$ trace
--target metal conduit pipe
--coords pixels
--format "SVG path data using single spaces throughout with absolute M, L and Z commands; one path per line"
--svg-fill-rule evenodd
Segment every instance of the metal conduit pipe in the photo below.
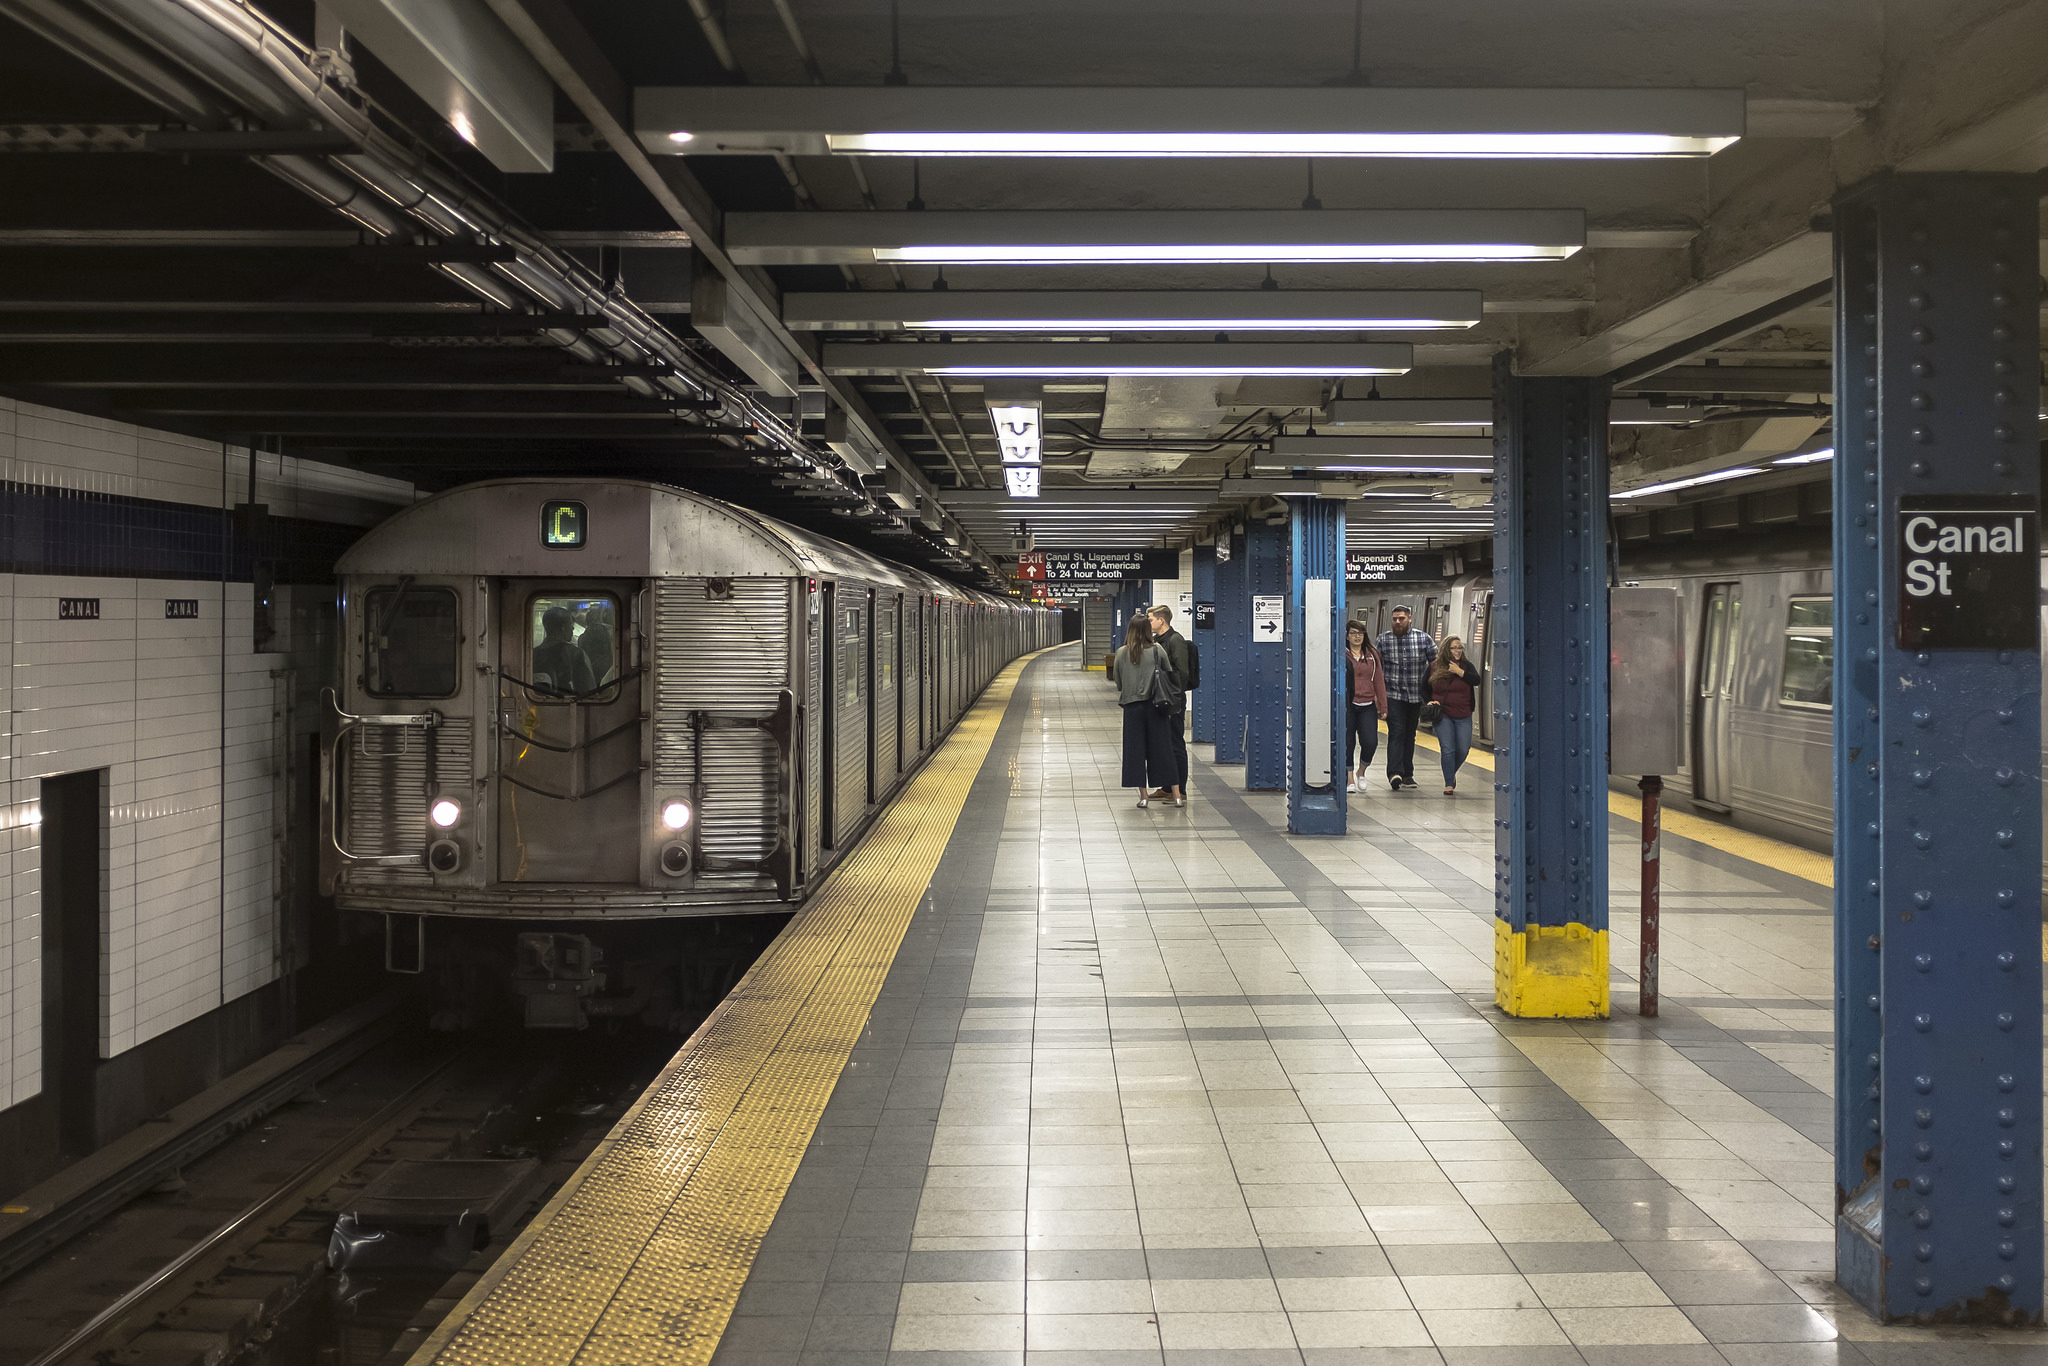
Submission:
M 805 449 L 797 435 L 733 387 L 704 372 L 674 337 L 630 305 L 607 294 L 578 262 L 563 255 L 451 175 L 439 174 L 423 156 L 390 138 L 314 73 L 297 45 L 248 11 L 224 3 L 167 3 L 163 0 L 92 0 L 106 20 L 54 0 L 0 0 L 0 11 L 11 14 L 189 123 L 218 129 L 235 119 L 204 91 L 136 49 L 119 30 L 142 34 L 269 121 L 290 125 L 319 122 L 357 135 L 367 151 L 333 159 L 291 155 L 256 159 L 272 173 L 385 238 L 417 235 L 373 196 L 382 198 L 443 236 L 497 238 L 523 253 L 519 263 L 496 271 L 456 263 L 443 266 L 444 273 L 500 307 L 519 312 L 530 300 L 505 287 L 514 283 L 546 307 L 603 315 L 612 326 L 588 330 L 553 330 L 549 336 L 569 354 L 590 362 L 665 360 L 679 369 L 659 385 L 637 377 L 625 382 L 634 391 L 651 397 L 666 392 L 721 401 L 719 414 L 683 418 L 699 424 L 739 413 L 786 450 L 784 457 L 843 480 L 844 474 Z
M 179 5 L 128 0 L 72 0 L 76 6 L 99 15 L 130 32 L 154 50 L 175 54 L 244 110 L 272 127 L 304 127 L 310 121 L 311 109 L 280 86 L 257 57 L 203 17 Z
M 258 158 L 269 170 L 384 237 L 408 235 L 404 221 L 361 193 L 364 187 L 443 237 L 492 239 L 514 247 L 520 259 L 493 269 L 451 264 L 442 270 L 485 299 L 516 312 L 530 303 L 505 287 L 514 284 L 546 308 L 602 315 L 607 327 L 553 332 L 569 353 L 587 360 L 664 361 L 678 370 L 659 385 L 634 385 L 636 392 L 667 392 L 721 403 L 719 412 L 685 418 L 696 423 L 743 418 L 785 457 L 858 489 L 842 466 L 808 449 L 795 431 L 736 387 L 710 372 L 679 340 L 629 302 L 610 295 L 590 272 L 421 153 L 390 136 L 311 68 L 304 46 L 231 0 L 90 0 L 130 30 L 145 33 L 197 73 L 275 121 L 316 121 L 359 138 L 365 151 L 326 158 L 291 156 Z M 0 12 L 15 13 L 33 5 L 64 17 L 75 37 L 66 47 L 97 63 L 109 53 L 135 52 L 131 44 L 55 0 L 0 0 Z M 203 116 L 190 95 L 177 102 L 157 92 L 166 81 L 137 79 L 119 71 L 109 73 L 185 118 Z M 213 127 L 230 121 L 229 113 L 215 109 L 208 116 Z
M 61 49 L 195 128 L 211 130 L 226 126 L 231 111 L 209 92 L 168 67 L 92 16 L 82 14 L 57 0 L 0 0 L 0 11 Z

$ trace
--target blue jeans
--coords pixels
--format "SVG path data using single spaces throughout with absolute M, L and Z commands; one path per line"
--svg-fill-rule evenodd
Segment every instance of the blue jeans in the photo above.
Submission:
M 1446 787 L 1455 787 L 1457 770 L 1466 760 L 1471 750 L 1473 718 L 1468 716 L 1461 718 L 1441 717 L 1434 728 L 1440 751 L 1440 759 Z

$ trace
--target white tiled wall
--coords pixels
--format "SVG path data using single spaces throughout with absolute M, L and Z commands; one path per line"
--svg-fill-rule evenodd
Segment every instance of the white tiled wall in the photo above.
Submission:
M 39 779 L 96 767 L 109 769 L 109 876 L 102 970 L 102 1052 L 112 1057 L 273 980 L 279 971 L 275 813 L 281 808 L 281 654 L 254 654 L 251 586 L 205 582 L 0 574 L 0 765 L 4 765 L 5 807 L 0 810 L 0 1108 L 26 1100 L 41 1090 Z M 0 399 L 0 479 L 220 508 L 248 500 L 248 454 L 204 441 Z M 277 515 L 368 526 L 415 496 L 411 485 L 259 453 L 256 498 Z M 99 598 L 99 621 L 58 621 L 59 597 Z M 164 599 L 198 599 L 200 620 L 166 620 Z

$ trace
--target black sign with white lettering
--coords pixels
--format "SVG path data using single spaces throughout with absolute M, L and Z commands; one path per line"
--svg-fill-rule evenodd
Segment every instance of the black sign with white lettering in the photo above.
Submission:
M 2038 501 L 2030 497 L 1933 495 L 1899 499 L 1899 582 L 1897 642 L 1905 650 L 1961 649 L 2036 650 L 2039 645 Z
M 1195 603 L 1193 610 L 1194 628 L 1200 630 L 1213 630 L 1215 626 L 1215 605 L 1213 601 L 1203 601 Z
M 1379 582 L 1409 580 L 1436 579 L 1443 577 L 1443 556 L 1432 554 L 1375 554 L 1364 552 L 1348 552 L 1346 558 L 1346 579 L 1350 582 Z
M 1178 575 L 1178 552 L 1170 550 L 1049 550 L 1020 554 L 1017 577 L 1062 586 L 1143 579 L 1172 579 Z
M 97 598 L 73 598 L 65 597 L 58 600 L 59 620 L 99 620 L 101 616 L 101 600 Z
M 165 599 L 165 619 L 199 619 L 199 599 Z

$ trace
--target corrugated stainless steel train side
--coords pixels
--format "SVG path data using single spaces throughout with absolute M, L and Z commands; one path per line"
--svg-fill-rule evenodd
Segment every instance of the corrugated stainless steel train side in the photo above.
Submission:
M 344 664 L 324 732 L 322 880 L 342 910 L 382 916 L 394 971 L 448 970 L 451 944 L 484 945 L 496 968 L 508 963 L 529 1024 L 578 1027 L 597 1014 L 659 1013 L 624 1008 L 604 955 L 658 953 L 650 924 L 739 911 L 787 911 L 810 893 L 1008 660 L 1059 641 L 1059 613 L 976 592 L 726 503 L 643 481 L 514 478 L 470 485 L 421 501 L 366 535 L 339 562 Z
M 1832 727 L 1833 591 L 1830 548 L 1816 535 L 1803 543 L 1780 541 L 1748 551 L 1732 548 L 1626 554 L 1620 567 L 1624 582 L 1677 589 L 1683 615 L 1686 763 L 1664 778 L 1666 804 L 1726 819 L 1737 826 L 1826 852 L 1832 848 Z M 1457 577 L 1441 595 L 1439 631 L 1461 635 L 1493 676 L 1494 594 L 1490 573 Z M 1475 741 L 1492 746 L 1491 702 L 1483 698 L 1475 713 Z M 1369 613 L 1395 594 L 1366 594 L 1360 607 Z M 1636 774 L 1614 777 L 1615 790 L 1637 792 Z M 2043 640 L 2048 647 L 2048 605 L 2043 606 Z M 2048 590 L 2048 560 L 2043 561 L 2042 583 Z

